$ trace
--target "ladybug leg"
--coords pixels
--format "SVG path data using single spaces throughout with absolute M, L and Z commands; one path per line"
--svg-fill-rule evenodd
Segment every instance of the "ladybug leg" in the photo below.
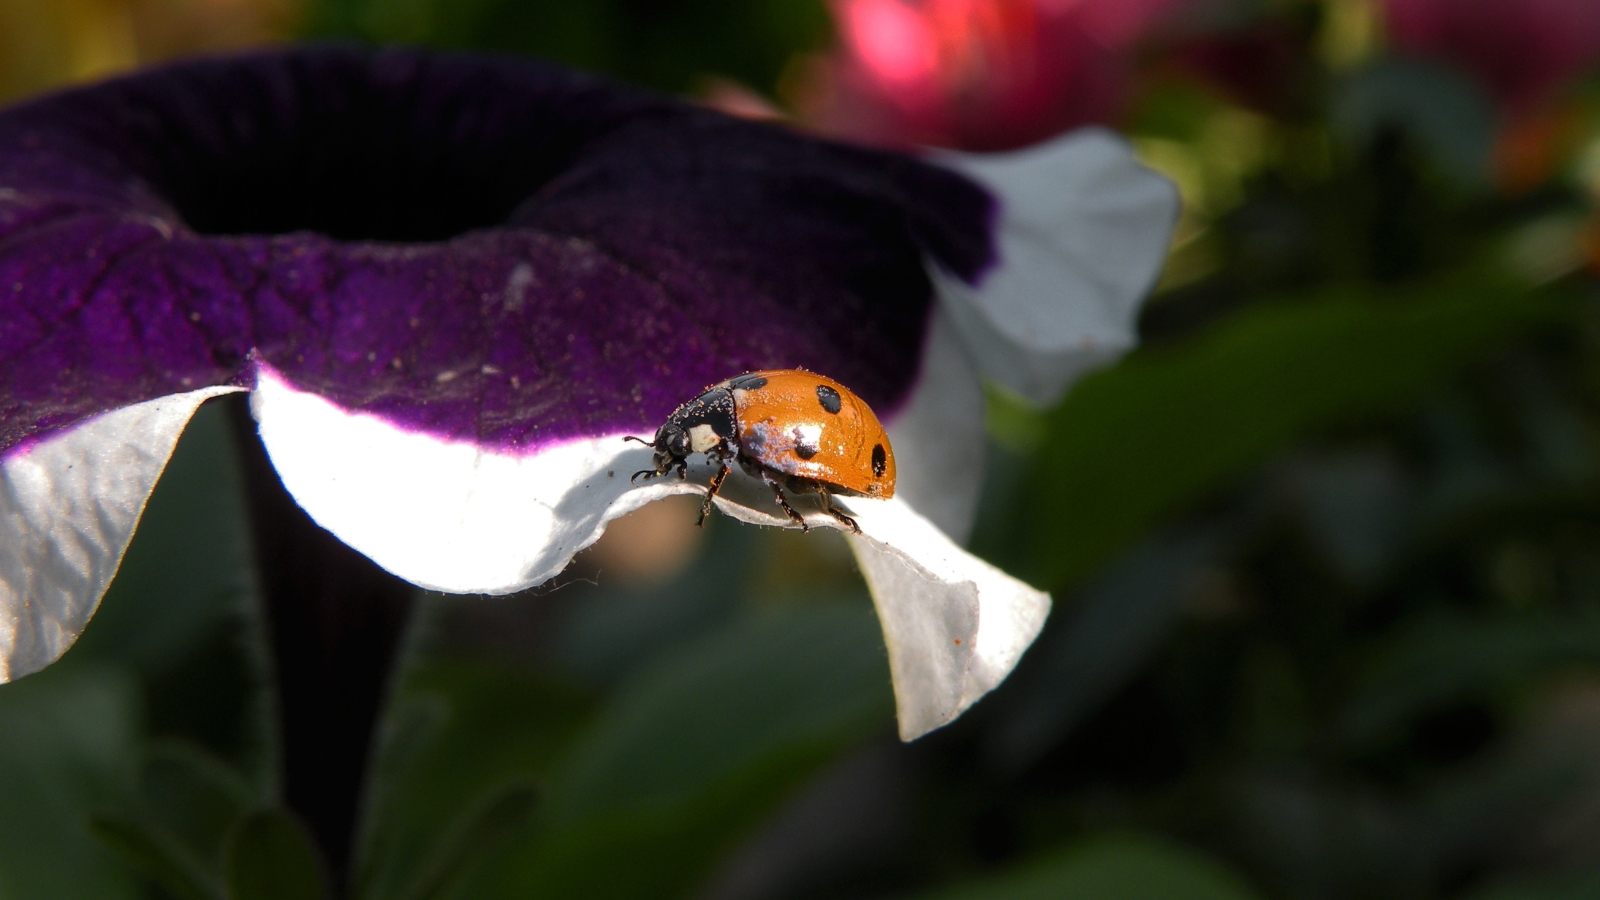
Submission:
M 861 534 L 861 530 L 854 519 L 833 505 L 831 494 L 825 489 L 818 489 L 821 498 L 824 511 L 847 527 L 857 535 Z
M 776 502 L 787 514 L 792 520 L 798 524 L 803 532 L 809 531 L 809 526 L 804 519 L 789 503 L 783 491 L 781 484 L 763 470 L 762 478 L 772 488 Z
M 706 495 L 703 501 L 701 512 L 696 526 L 702 526 L 711 510 L 713 499 L 719 491 L 731 468 L 729 464 L 724 461 L 719 471 L 710 481 Z

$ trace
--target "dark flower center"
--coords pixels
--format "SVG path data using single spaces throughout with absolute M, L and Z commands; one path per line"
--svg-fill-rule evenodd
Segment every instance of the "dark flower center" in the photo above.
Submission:
M 623 118 L 664 102 L 647 95 L 619 91 L 590 76 L 538 64 L 464 66 L 452 56 L 397 52 L 329 51 L 272 56 L 265 65 L 234 59 L 189 63 L 73 96 L 81 132 L 102 147 L 117 148 L 126 166 L 144 177 L 190 228 L 204 235 L 283 234 L 309 230 L 342 240 L 435 241 L 504 223 L 514 209 L 569 164 L 583 144 L 610 130 Z

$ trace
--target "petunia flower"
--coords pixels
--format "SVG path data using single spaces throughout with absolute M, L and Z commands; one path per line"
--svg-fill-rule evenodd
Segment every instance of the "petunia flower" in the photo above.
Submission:
M 504 594 L 544 583 L 600 535 L 609 520 L 669 494 L 702 492 L 707 473 L 631 483 L 651 452 L 621 437 L 650 434 L 674 407 L 711 383 L 752 368 L 805 367 L 847 383 L 885 419 L 899 460 L 900 490 L 893 500 L 842 499 L 863 530 L 851 540 L 884 624 L 904 738 L 944 725 L 1005 676 L 1043 624 L 1050 598 L 963 551 L 984 454 L 981 374 L 1042 402 L 1057 396 L 1076 374 L 1130 346 L 1132 315 L 1162 260 L 1175 210 L 1171 186 L 1137 164 L 1121 140 L 1093 131 L 1014 156 L 914 158 L 824 142 L 532 62 L 322 47 L 193 62 L 44 98 L 0 113 L 0 681 L 40 670 L 71 646 L 107 587 L 181 430 L 203 401 L 246 390 L 264 447 L 289 493 L 317 523 L 397 576 L 434 591 Z M 748 523 L 786 525 L 770 496 L 736 475 L 716 504 Z M 812 526 L 839 524 L 806 506 Z
M 1600 5 L 1590 0 L 1388 0 L 1384 3 L 1390 39 L 1399 51 L 1452 64 L 1473 75 L 1508 114 L 1517 115 L 1529 112 L 1559 91 L 1569 88 L 1584 72 L 1592 70 L 1600 60 Z
M 840 39 L 839 49 L 813 66 L 799 100 L 809 120 L 830 133 L 890 146 L 931 145 L 988 151 L 1010 149 L 1030 144 L 1075 127 L 1112 122 L 1120 116 L 1131 89 L 1133 47 L 1189 0 L 833 0 L 831 7 Z

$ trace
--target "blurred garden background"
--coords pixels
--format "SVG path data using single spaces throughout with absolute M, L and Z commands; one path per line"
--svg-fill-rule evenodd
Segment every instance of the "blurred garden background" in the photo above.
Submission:
M 953 725 L 907 746 L 897 742 L 883 638 L 842 538 L 755 530 L 720 517 L 695 530 L 694 503 L 660 503 L 620 522 L 555 583 L 509 599 L 425 597 L 383 719 L 348 895 L 366 900 L 533 897 L 801 900 L 805 898 L 1438 898 L 1536 900 L 1600 896 L 1600 3 L 1590 0 L 27 0 L 0 0 L 0 100 L 190 55 L 299 39 L 402 43 L 546 56 L 745 114 L 877 145 L 1009 150 L 1091 123 L 1113 126 L 1181 189 L 1185 208 L 1162 281 L 1142 313 L 1140 350 L 1083 381 L 1052 410 L 991 394 L 989 467 L 974 550 L 1055 595 L 1052 619 L 1013 677 Z M 57 666 L 0 688 L 0 898 L 239 898 L 221 870 L 226 847 L 248 831 L 284 897 L 319 896 L 294 823 L 271 813 L 277 754 L 238 463 L 225 413 L 206 408 L 184 436 L 111 590 L 79 644 Z

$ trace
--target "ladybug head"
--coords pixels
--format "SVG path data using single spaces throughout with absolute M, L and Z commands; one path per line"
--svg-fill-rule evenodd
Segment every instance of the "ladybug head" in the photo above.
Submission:
M 678 461 L 688 456 L 691 451 L 689 436 L 682 426 L 676 422 L 670 421 L 658 428 L 653 445 L 659 456 L 666 460 Z

